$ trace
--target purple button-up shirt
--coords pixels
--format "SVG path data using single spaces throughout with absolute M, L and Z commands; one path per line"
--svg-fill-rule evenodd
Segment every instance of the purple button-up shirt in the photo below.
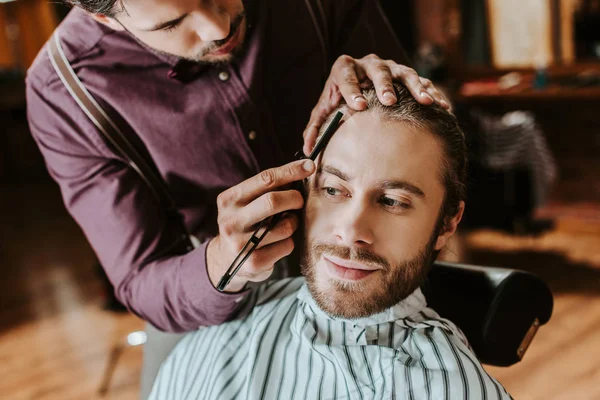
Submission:
M 250 0 L 245 2 L 249 27 L 244 48 L 230 65 L 210 66 L 196 64 L 153 52 L 126 32 L 116 31 L 97 23 L 80 10 L 74 9 L 58 28 L 65 52 L 78 76 L 102 107 L 130 128 L 127 132 L 138 149 L 153 159 L 189 229 L 204 244 L 185 254 L 174 254 L 168 250 L 181 239 L 182 232 L 167 216 L 144 182 L 108 144 L 70 96 L 52 67 L 44 48 L 27 74 L 28 111 L 31 130 L 43 154 L 50 173 L 60 186 L 66 207 L 80 225 L 115 287 L 117 296 L 134 312 L 160 329 L 172 331 L 183 331 L 223 322 L 234 312 L 243 293 L 231 294 L 217 292 L 207 274 L 205 254 L 208 240 L 217 234 L 216 195 L 267 168 L 287 163 L 302 146 L 302 132 L 327 78 L 329 65 L 341 54 L 361 57 L 370 53 L 402 63 L 402 50 L 375 0 L 324 0 L 313 2 L 312 15 L 305 0 Z

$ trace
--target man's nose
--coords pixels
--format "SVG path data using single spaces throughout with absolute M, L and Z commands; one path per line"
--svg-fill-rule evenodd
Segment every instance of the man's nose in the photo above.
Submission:
M 334 232 L 338 243 L 350 247 L 364 247 L 372 245 L 374 241 L 373 223 L 373 219 L 369 212 L 368 206 L 358 201 L 354 202 L 349 202 L 341 213 L 337 213 L 337 219 Z
M 229 35 L 231 26 L 231 18 L 228 12 L 215 5 L 210 5 L 199 9 L 192 13 L 194 28 L 197 34 L 203 42 L 210 42 L 224 39 Z

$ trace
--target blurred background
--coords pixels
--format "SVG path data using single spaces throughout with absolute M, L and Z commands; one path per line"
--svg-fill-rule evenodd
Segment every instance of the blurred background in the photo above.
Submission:
M 516 399 L 600 399 L 600 0 L 380 0 L 389 18 L 419 73 L 433 80 L 448 95 L 468 137 L 471 160 L 467 210 L 461 232 L 441 257 L 448 260 L 521 269 L 535 273 L 547 283 L 555 296 L 553 319 L 540 329 L 522 362 L 507 368 L 489 367 L 489 372 L 501 381 Z M 111 353 L 120 355 L 105 399 L 137 399 L 141 359 L 141 347 L 122 348 L 127 333 L 143 328 L 143 322 L 124 311 L 113 298 L 86 239 L 64 209 L 58 188 L 50 179 L 27 126 L 23 78 L 33 59 L 69 8 L 43 0 L 0 0 L 0 397 L 4 399 L 87 399 L 99 397 L 98 390 Z

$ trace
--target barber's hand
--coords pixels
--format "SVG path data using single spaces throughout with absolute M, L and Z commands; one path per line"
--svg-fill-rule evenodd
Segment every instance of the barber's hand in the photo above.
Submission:
M 355 59 L 346 55 L 340 56 L 334 64 L 325 86 L 324 90 L 316 106 L 313 110 L 307 127 L 304 132 L 304 152 L 307 156 L 314 146 L 321 126 L 327 117 L 340 103 L 342 96 L 351 109 L 359 111 L 366 109 L 366 101 L 361 93 L 361 84 L 368 80 L 374 85 L 379 99 L 385 105 L 391 105 L 397 101 L 391 79 L 399 79 L 407 88 L 418 102 L 425 105 L 430 105 L 435 101 L 443 107 L 449 109 L 449 104 L 444 97 L 434 86 L 430 80 L 419 77 L 415 70 L 390 60 L 383 60 L 372 54 L 360 59 Z
M 305 179 L 313 173 L 315 166 L 311 160 L 302 160 L 290 163 L 280 167 L 267 170 L 221 193 L 217 199 L 219 234 L 207 246 L 207 268 L 211 282 L 215 288 L 220 280 L 261 221 L 280 212 L 303 208 L 304 200 L 300 192 L 296 190 L 281 190 L 283 186 Z M 233 292 L 241 290 L 248 281 L 264 281 L 272 274 L 275 263 L 292 252 L 294 246 L 292 235 L 298 226 L 297 216 L 288 214 L 278 222 L 263 240 L 227 286 L 226 291 Z

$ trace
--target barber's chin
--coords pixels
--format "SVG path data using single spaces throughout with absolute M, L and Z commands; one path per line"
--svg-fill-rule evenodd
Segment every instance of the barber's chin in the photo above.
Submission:
M 334 280 L 346 282 L 351 283 L 357 283 L 362 282 L 366 280 L 377 272 L 377 270 L 366 270 L 350 268 L 347 268 L 332 261 L 325 257 L 320 260 L 323 264 L 324 269 L 328 277 Z
M 195 62 L 196 61 L 207 64 L 226 64 L 230 62 L 233 58 L 233 53 L 226 53 L 228 54 L 218 55 L 203 55 L 205 56 L 195 58 Z
M 202 57 L 201 60 L 208 63 L 224 63 L 229 62 L 233 59 L 233 55 L 241 46 L 244 38 L 245 32 L 245 24 L 241 24 L 233 36 L 224 44 L 220 47 L 210 52 Z

